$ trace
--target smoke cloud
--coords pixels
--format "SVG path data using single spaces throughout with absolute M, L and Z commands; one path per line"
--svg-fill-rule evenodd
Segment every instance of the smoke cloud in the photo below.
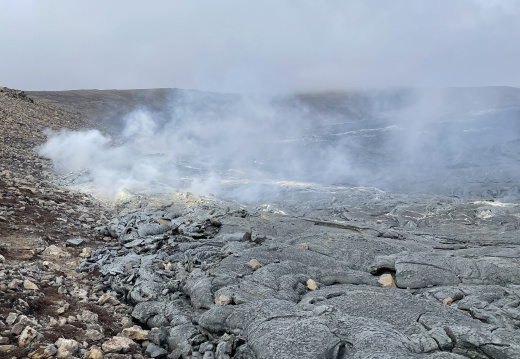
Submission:
M 520 86 L 518 34 L 520 30 L 520 2 L 511 0 L 364 1 L 265 1 L 260 3 L 226 0 L 219 2 L 159 1 L 155 2 L 79 1 L 5 1 L 0 4 L 0 41 L 3 50 L 0 74 L 4 86 L 45 90 L 91 88 L 193 88 L 218 92 L 179 91 L 164 109 L 137 108 L 123 119 L 123 126 L 112 136 L 96 131 L 53 133 L 38 152 L 52 159 L 59 171 L 87 170 L 97 187 L 104 191 L 165 185 L 250 200 L 276 195 L 276 181 L 309 181 L 324 184 L 368 185 L 391 189 L 428 191 L 459 194 L 485 189 L 492 182 L 500 188 L 519 173 L 514 161 L 518 156 L 518 92 L 511 88 L 426 90 L 451 86 Z M 378 88 L 404 88 L 422 89 L 374 91 Z M 246 95 L 225 95 L 221 93 L 241 93 Z
M 267 181 L 297 175 L 303 171 L 301 160 L 285 142 L 300 141 L 306 129 L 305 111 L 303 107 L 283 105 L 273 98 L 214 94 L 195 91 L 178 91 L 171 101 L 169 107 L 160 112 L 152 112 L 145 108 L 139 108 L 124 117 L 122 126 L 117 137 L 110 137 L 97 130 L 76 132 L 64 131 L 49 134 L 49 140 L 37 150 L 41 155 L 52 159 L 57 169 L 62 172 L 87 170 L 97 189 L 105 193 L 114 193 L 124 188 L 145 189 L 155 186 L 166 185 L 201 192 L 232 196 L 235 192 L 242 200 L 253 200 L 260 196 Z M 240 183 L 247 184 L 247 188 L 236 188 Z M 228 185 L 222 186 L 224 180 Z
M 96 130 L 50 133 L 48 142 L 38 149 L 40 154 L 51 159 L 61 172 L 87 170 L 97 189 L 110 195 L 122 189 L 143 189 L 178 188 L 251 202 L 274 199 L 279 193 L 278 181 L 311 182 L 326 185 L 336 184 L 379 187 L 383 189 L 464 195 L 497 196 L 504 186 L 519 174 L 515 161 L 520 154 L 520 91 L 512 88 L 469 88 L 436 90 L 393 90 L 343 94 L 317 94 L 293 96 L 262 96 L 219 94 L 195 91 L 174 91 L 167 107 L 155 112 L 142 107 L 126 115 L 117 136 L 110 137 Z

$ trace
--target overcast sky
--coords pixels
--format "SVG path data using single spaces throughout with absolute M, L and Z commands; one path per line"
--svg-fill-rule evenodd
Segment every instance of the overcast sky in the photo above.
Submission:
M 220 91 L 315 91 L 396 86 L 430 87 L 504 85 L 520 87 L 520 1 L 476 0 L 403 0 L 317 1 L 313 0 L 215 1 L 126 1 L 2 0 L 0 4 L 0 85 L 26 90 L 39 90 L 176 87 Z

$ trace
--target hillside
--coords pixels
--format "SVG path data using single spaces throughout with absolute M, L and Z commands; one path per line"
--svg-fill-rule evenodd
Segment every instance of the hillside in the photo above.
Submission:
M 40 347 L 35 344 L 28 346 L 29 341 L 35 338 L 46 348 L 60 337 L 81 337 L 87 328 L 86 321 L 69 317 L 89 313 L 97 318 L 91 329 L 106 335 L 116 332 L 121 325 L 115 319 L 110 311 L 87 299 L 86 294 L 94 291 L 85 276 L 79 274 L 74 271 L 82 256 L 87 255 L 91 248 L 101 243 L 102 239 L 94 228 L 110 218 L 110 209 L 89 195 L 77 193 L 55 186 L 50 162 L 37 156 L 34 148 L 46 140 L 45 129 L 59 130 L 64 129 L 76 130 L 93 126 L 93 122 L 78 115 L 31 98 L 22 91 L 0 87 L 0 136 L 1 140 L 0 165 L 0 352 L 0 358 L 24 357 Z M 78 247 L 66 242 L 81 237 L 82 246 Z M 33 354 L 34 359 L 42 354 Z M 43 349 L 35 351 L 43 353 Z

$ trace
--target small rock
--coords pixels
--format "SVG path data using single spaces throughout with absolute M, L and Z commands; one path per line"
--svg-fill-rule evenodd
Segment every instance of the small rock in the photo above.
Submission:
M 307 244 L 308 243 L 303 242 L 305 243 L 300 243 L 296 246 L 301 249 L 308 250 L 309 248 Z
M 76 258 L 71 260 L 70 260 L 66 262 L 66 266 L 67 265 L 71 267 L 75 267 L 78 266 L 81 260 L 79 259 L 81 258 Z
M 79 246 L 85 242 L 85 239 L 81 238 L 74 238 L 66 241 L 66 245 L 70 246 L 74 246 L 75 247 Z
M 57 349 L 53 344 L 46 346 L 43 353 L 44 357 L 51 357 L 57 353 Z
M 216 357 L 220 359 L 221 358 L 229 358 L 229 354 L 231 354 L 232 350 L 232 343 L 230 342 L 222 342 L 218 344 L 216 350 Z
M 45 249 L 42 253 L 42 257 L 47 258 L 51 260 L 53 260 L 57 258 L 67 258 L 71 255 L 59 247 L 55 245 L 51 245 Z
M 83 310 L 81 313 L 81 321 L 85 323 L 97 323 L 98 321 L 98 314 L 92 312 L 88 310 Z
M 6 323 L 10 326 L 12 326 L 15 322 L 18 317 L 18 314 L 14 312 L 10 312 L 6 319 Z
M 231 303 L 232 302 L 232 298 L 226 295 L 221 295 L 215 298 L 215 304 L 220 305 L 227 305 Z
M 8 337 L 4 337 L 0 336 L 0 345 L 8 344 L 10 340 L 9 339 Z
M 249 231 L 246 231 L 242 238 L 242 241 L 249 242 L 247 241 L 252 241 L 252 234 L 251 230 L 247 230 Z
M 14 289 L 14 290 L 18 289 L 23 282 L 24 281 L 22 281 L 18 279 L 14 279 L 8 284 L 8 288 L 10 289 Z
M 17 349 L 18 348 L 14 345 L 0 345 L 0 353 L 9 353 Z
M 62 314 L 69 309 L 70 305 L 69 303 L 65 303 L 62 307 L 58 308 L 56 311 L 57 314 Z
M 267 240 L 267 237 L 264 235 L 260 236 L 256 236 L 254 240 L 252 241 L 255 243 L 259 245 L 263 243 Z
M 172 271 L 173 268 L 171 263 L 169 262 L 165 262 L 167 263 L 163 263 L 163 266 L 165 270 Z
M 261 266 L 259 262 L 255 259 L 251 259 L 250 261 L 246 263 L 246 267 L 247 266 L 254 270 L 259 269 Z
M 453 303 L 453 299 L 454 298 L 448 297 L 444 299 L 443 298 L 442 303 L 445 305 L 449 306 Z
M 149 355 L 152 358 L 164 358 L 167 356 L 168 352 L 164 349 L 159 346 L 158 346 L 153 343 L 149 343 L 146 349 L 145 353 Z
M 103 358 L 103 354 L 98 348 L 94 347 L 92 347 L 86 354 L 84 358 L 89 359 L 101 359 Z
M 148 330 L 144 330 L 140 327 L 135 325 L 131 327 L 123 329 L 122 334 L 122 336 L 133 340 L 140 340 L 140 341 L 149 339 L 148 338 Z
M 38 326 L 37 320 L 36 319 L 32 319 L 24 315 L 20 315 L 17 320 L 19 324 L 21 324 L 25 326 L 29 325 L 34 327 Z
M 77 298 L 84 299 L 88 296 L 88 294 L 87 290 L 79 288 L 77 288 L 71 292 L 71 295 Z
M 214 217 L 210 219 L 211 226 L 212 225 L 216 227 L 221 227 L 222 225 L 222 223 Z
M 82 340 L 93 341 L 102 340 L 104 337 L 105 336 L 98 331 L 94 329 L 88 329 L 86 330 L 85 330 L 81 336 L 80 336 Z
M 39 289 L 37 285 L 29 280 L 27 279 L 25 279 L 23 283 L 24 288 L 30 290 L 37 290 Z
M 306 283 L 308 289 L 311 290 L 316 290 L 317 288 L 316 282 L 312 279 L 308 279 Z
M 161 345 L 161 344 L 165 343 L 166 339 L 168 335 L 168 332 L 164 327 L 160 328 L 154 327 L 149 331 L 148 336 L 150 341 L 157 345 Z
M 384 238 L 395 239 L 399 239 L 400 237 L 399 233 L 398 233 L 394 231 L 388 230 L 389 231 L 384 231 L 380 236 Z
M 121 302 L 114 297 L 108 293 L 104 293 L 99 299 L 97 303 L 101 305 L 107 303 L 114 306 L 119 304 Z
M 62 347 L 57 349 L 56 358 L 61 359 L 67 359 L 71 357 L 72 353 L 65 348 L 66 347 Z
M 82 258 L 88 258 L 90 255 L 92 251 L 92 248 L 88 247 L 84 247 L 86 248 L 83 248 L 81 253 L 78 255 Z
M 313 315 L 314 315 L 318 316 L 323 314 L 324 313 L 331 312 L 332 310 L 332 308 L 330 306 L 326 305 L 322 305 L 314 307 L 313 311 Z
M 19 337 L 18 340 L 18 345 L 21 349 L 26 347 L 37 337 L 38 333 L 35 329 L 29 326 L 27 326 L 22 332 Z
M 58 350 L 63 348 L 70 352 L 72 354 L 74 354 L 79 348 L 79 344 L 77 341 L 73 339 L 68 339 L 60 338 L 55 342 L 55 346 L 59 349 Z
M 25 328 L 27 325 L 24 323 L 16 323 L 11 329 L 11 333 L 15 335 L 19 335 Z
M 132 319 L 128 317 L 123 317 L 121 320 L 122 327 L 124 328 L 128 328 L 132 326 L 133 324 Z
M 391 274 L 386 273 L 386 274 L 381 275 L 378 281 L 378 285 L 381 287 L 386 288 L 395 288 L 396 286 L 393 278 Z
M 181 356 L 184 358 L 188 358 L 192 355 L 193 351 L 193 347 L 189 344 L 185 343 L 180 349 L 181 349 Z
M 211 342 L 207 341 L 207 342 L 202 343 L 199 348 L 199 352 L 204 353 L 208 351 L 213 351 L 214 347 L 214 346 Z
M 45 351 L 46 348 L 39 346 L 41 347 L 32 352 L 28 354 L 28 357 L 32 359 L 46 359 L 51 357 L 55 357 L 57 351 L 56 350 L 53 354 L 49 354 L 51 353 Z
M 0 263 L 4 263 L 5 261 L 5 257 L 4 256 L 0 254 Z
M 124 353 L 129 352 L 133 348 L 139 347 L 132 339 L 117 336 L 110 339 L 102 344 L 102 348 L 105 353 Z
M 49 325 L 50 327 L 54 327 L 58 325 L 58 321 L 55 318 L 51 317 L 49 319 Z

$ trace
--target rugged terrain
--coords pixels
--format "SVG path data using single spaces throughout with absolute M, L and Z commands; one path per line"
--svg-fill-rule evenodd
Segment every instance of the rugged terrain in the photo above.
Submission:
M 22 91 L 0 88 L 0 135 L 1 139 L 0 166 L 0 297 L 0 357 L 4 358 L 49 357 L 57 353 L 58 348 L 52 345 L 60 338 L 79 340 L 75 345 L 79 355 L 99 339 L 116 334 L 122 329 L 120 317 L 128 311 L 125 306 L 118 307 L 97 305 L 98 298 L 103 292 L 103 287 L 92 287 L 89 276 L 77 273 L 75 269 L 82 257 L 88 256 L 91 248 L 102 243 L 102 238 L 94 228 L 110 219 L 110 212 L 105 205 L 88 195 L 77 193 L 55 186 L 50 162 L 37 156 L 34 147 L 46 140 L 45 129 L 77 129 L 94 126 L 92 122 L 75 114 L 30 98 Z
M 118 92 L 56 93 L 34 93 L 34 100 L 21 92 L 4 88 L 0 94 L 2 116 L 1 241 L 1 291 L 0 355 L 10 357 L 159 358 L 510 358 L 520 358 L 520 211 L 516 180 L 496 182 L 478 178 L 471 191 L 464 191 L 464 183 L 455 183 L 457 196 L 444 191 L 392 192 L 370 187 L 343 186 L 291 181 L 277 182 L 278 195 L 267 204 L 253 203 L 246 205 L 212 196 L 171 190 L 161 193 L 138 193 L 126 191 L 117 202 L 103 203 L 88 195 L 57 187 L 48 161 L 38 157 L 32 148 L 44 141 L 43 129 L 99 127 L 110 133 L 115 128 L 102 125 L 98 104 L 118 96 Z M 332 96 L 302 98 L 322 113 L 362 118 L 376 114 L 354 96 L 348 101 Z M 516 90 L 491 99 L 489 95 L 470 96 L 462 90 L 457 100 L 465 104 L 478 99 L 479 109 L 518 106 Z M 496 168 L 517 162 L 514 130 L 506 145 L 510 152 L 498 151 Z M 120 111 L 130 111 L 146 97 L 122 95 Z M 473 176 L 490 162 L 473 169 Z M 79 113 L 70 113 L 77 101 Z

